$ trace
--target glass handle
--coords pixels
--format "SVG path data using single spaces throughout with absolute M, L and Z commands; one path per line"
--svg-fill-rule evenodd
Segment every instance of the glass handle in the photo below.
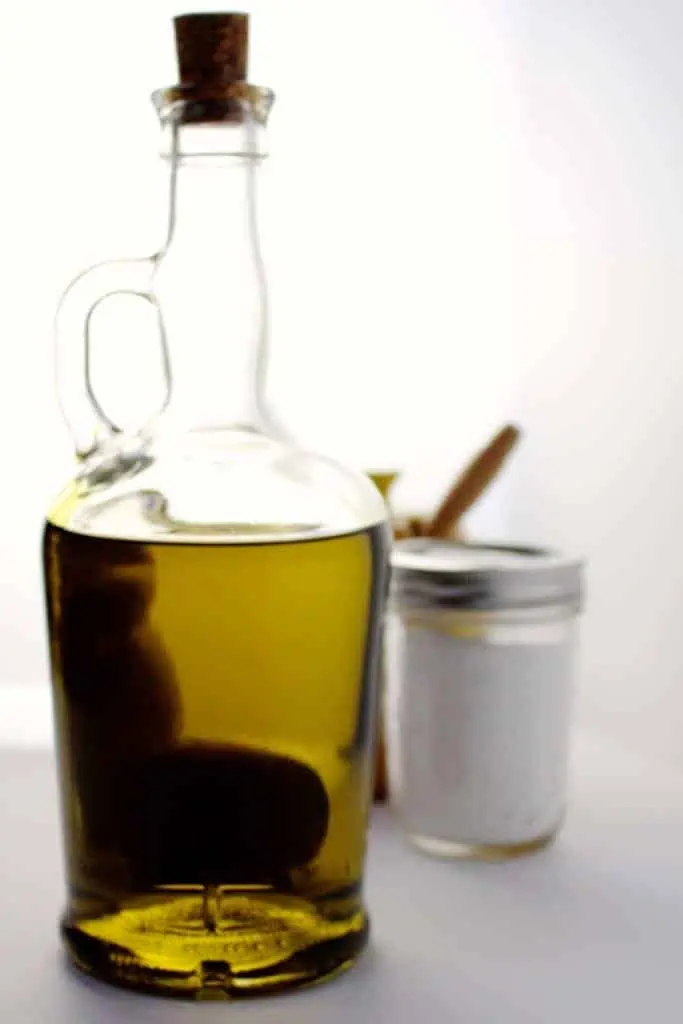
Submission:
M 120 431 L 107 415 L 94 392 L 91 371 L 91 331 L 93 314 L 104 300 L 116 295 L 133 295 L 151 303 L 156 313 L 166 397 L 162 409 L 167 405 L 171 383 L 169 358 L 163 321 L 156 297 L 151 289 L 158 256 L 148 258 L 110 261 L 96 265 L 86 270 L 73 280 L 62 297 L 56 314 L 57 382 L 60 403 L 65 420 L 73 438 L 77 454 L 81 458 L 87 457 L 107 439 Z

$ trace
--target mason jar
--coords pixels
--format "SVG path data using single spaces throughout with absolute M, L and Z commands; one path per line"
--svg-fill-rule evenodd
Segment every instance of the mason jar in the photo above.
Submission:
M 499 859 L 533 851 L 551 842 L 560 828 L 566 811 L 568 753 L 577 643 L 577 620 L 582 601 L 582 562 L 542 549 L 467 544 L 422 538 L 396 543 L 392 560 L 392 580 L 387 645 L 389 670 L 386 701 L 390 794 L 404 831 L 423 850 L 436 855 Z

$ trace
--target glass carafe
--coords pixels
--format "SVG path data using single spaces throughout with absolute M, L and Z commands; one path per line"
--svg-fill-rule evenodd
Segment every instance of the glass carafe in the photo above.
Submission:
M 60 398 L 79 453 L 78 471 L 49 512 L 44 542 L 49 627 L 68 892 L 61 934 L 78 966 L 105 980 L 158 992 L 191 996 L 240 996 L 311 982 L 351 964 L 366 943 L 367 920 L 361 889 L 371 790 L 377 671 L 388 545 L 385 505 L 369 480 L 292 444 L 274 426 L 264 403 L 266 288 L 256 226 L 256 183 L 272 93 L 245 83 L 246 17 L 204 14 L 175 19 L 182 85 L 155 94 L 171 181 L 168 232 L 163 248 L 149 259 L 112 262 L 84 272 L 65 293 L 57 319 Z M 104 296 L 130 292 L 154 309 L 166 389 L 161 407 L 137 427 L 117 425 L 96 392 L 91 350 L 93 313 Z

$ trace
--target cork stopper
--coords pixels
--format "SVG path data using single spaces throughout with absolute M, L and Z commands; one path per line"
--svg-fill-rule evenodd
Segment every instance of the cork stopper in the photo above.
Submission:
M 174 17 L 174 24 L 180 81 L 178 85 L 155 91 L 153 98 L 162 121 L 172 117 L 178 123 L 186 124 L 227 123 L 244 123 L 247 117 L 265 126 L 274 98 L 272 91 L 249 83 L 247 79 L 249 15 L 241 13 L 192 13 Z
M 177 54 L 181 85 L 215 91 L 235 83 L 247 81 L 248 48 L 248 15 L 240 13 L 193 13 L 177 16 L 174 21 Z

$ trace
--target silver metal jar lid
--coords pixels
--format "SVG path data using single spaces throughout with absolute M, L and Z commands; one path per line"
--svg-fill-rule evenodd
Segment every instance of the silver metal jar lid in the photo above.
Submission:
M 392 576 L 391 589 L 394 602 L 411 606 L 465 608 L 481 610 L 500 610 L 541 607 L 568 604 L 579 607 L 582 599 L 582 563 L 580 559 L 568 558 L 547 549 L 463 543 L 425 538 L 415 538 L 396 542 L 392 555 Z

